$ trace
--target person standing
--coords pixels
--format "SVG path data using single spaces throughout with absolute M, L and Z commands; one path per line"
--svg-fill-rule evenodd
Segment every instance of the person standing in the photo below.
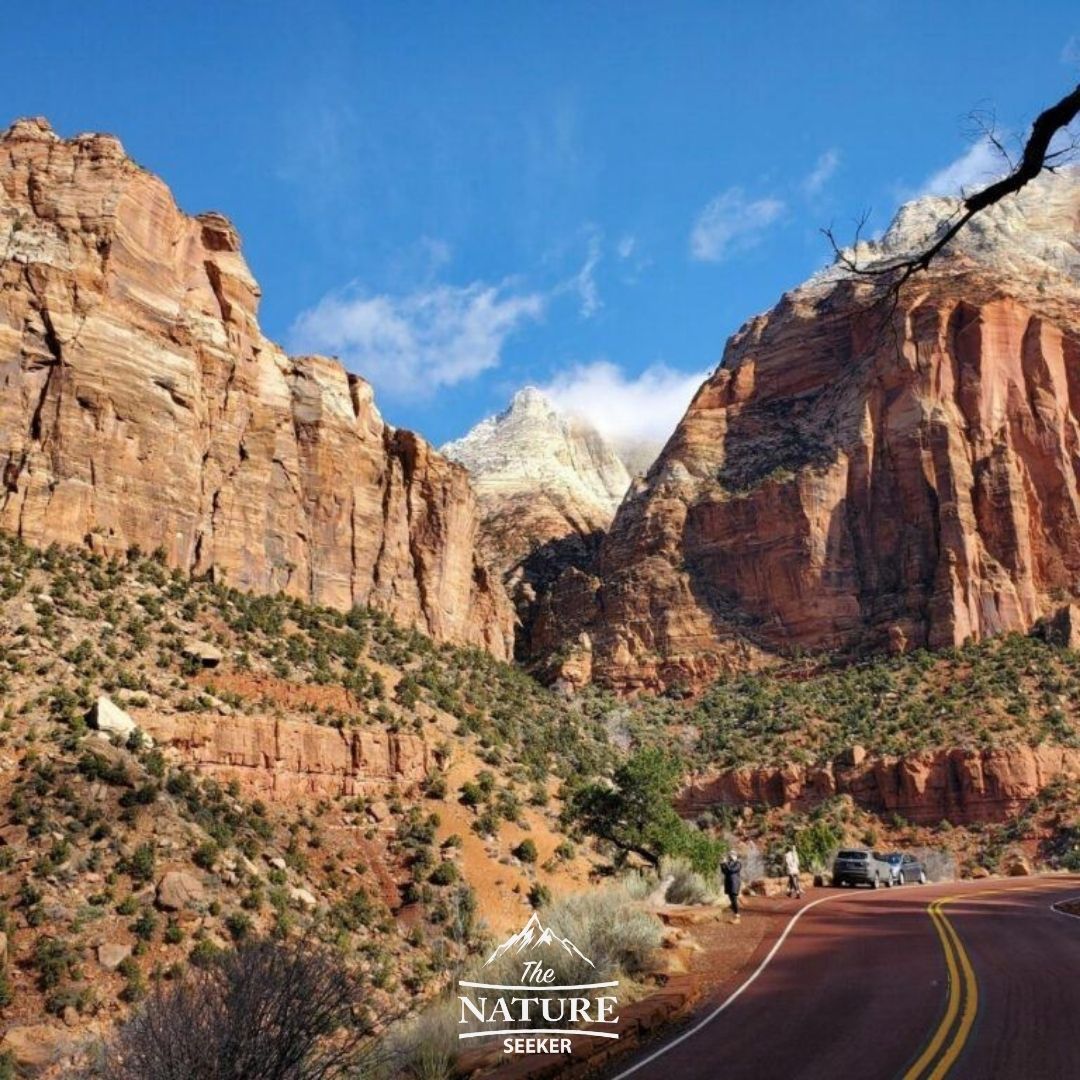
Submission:
M 721 866 L 721 872 L 723 876 L 723 887 L 731 905 L 733 916 L 733 922 L 739 922 L 740 918 L 739 909 L 739 896 L 741 889 L 741 872 L 742 868 L 736 852 L 732 849 Z
M 787 896 L 801 899 L 802 893 L 801 888 L 799 855 L 793 843 L 784 854 L 784 864 L 788 879 Z

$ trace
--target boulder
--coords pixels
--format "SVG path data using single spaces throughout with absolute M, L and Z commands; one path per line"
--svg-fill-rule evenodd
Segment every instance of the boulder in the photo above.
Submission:
M 187 659 L 195 661 L 205 668 L 213 668 L 218 666 L 223 658 L 222 650 L 207 642 L 193 639 L 186 642 L 182 648 L 182 655 Z
M 71 1036 L 63 1030 L 50 1024 L 29 1024 L 10 1027 L 0 1042 L 0 1052 L 8 1052 L 21 1076 L 38 1076 L 53 1065 L 67 1052 L 71 1045 Z
M 290 899 L 295 903 L 307 908 L 315 908 L 318 903 L 317 899 L 309 890 L 299 887 L 291 887 L 289 890 Z
M 1080 650 L 1080 607 L 1072 604 L 1061 606 L 1048 620 L 1046 626 L 1046 638 L 1052 643 L 1062 647 L 1074 650 Z
M 763 877 L 752 880 L 743 892 L 748 891 L 750 895 L 769 897 L 785 895 L 787 885 L 786 879 L 769 878 Z
M 381 823 L 386 820 L 390 815 L 390 810 L 388 805 L 385 801 L 377 800 L 367 806 L 366 811 L 367 815 L 376 823 Z
M 28 827 L 20 824 L 11 824 L 0 829 L 0 844 L 12 847 L 24 847 L 27 842 L 29 834 Z
M 1007 877 L 1019 877 L 1032 876 L 1033 870 L 1030 861 L 1022 852 L 1008 852 L 1003 861 L 1003 870 Z
M 178 911 L 199 902 L 204 898 L 205 890 L 199 879 L 184 871 L 174 870 L 164 874 L 158 883 L 156 891 L 156 905 L 166 911 Z
M 122 962 L 130 956 L 133 950 L 130 945 L 114 942 L 100 944 L 97 949 L 97 955 L 98 963 L 108 971 L 115 971 Z
M 102 695 L 98 697 L 87 715 L 88 722 L 97 730 L 111 737 L 116 736 L 126 740 L 138 727 L 134 720 L 122 709 L 106 696 Z

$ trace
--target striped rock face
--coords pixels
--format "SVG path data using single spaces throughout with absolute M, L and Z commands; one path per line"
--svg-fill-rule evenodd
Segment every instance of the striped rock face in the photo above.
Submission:
M 259 289 L 240 252 L 238 234 L 221 214 L 186 215 L 178 209 L 166 185 L 128 159 L 116 138 L 94 134 L 61 141 L 42 120 L 19 121 L 0 138 L 0 525 L 34 544 L 86 544 L 106 553 L 162 548 L 170 564 L 195 573 L 210 573 L 243 590 L 285 593 L 340 608 L 367 603 L 444 641 L 479 645 L 504 658 L 512 649 L 513 613 L 500 582 L 476 553 L 477 509 L 466 473 L 413 434 L 386 426 L 374 405 L 370 385 L 328 358 L 290 357 L 261 334 L 256 317 Z
M 783 298 L 773 310 L 750 321 L 729 342 L 721 365 L 701 389 L 648 477 L 623 501 L 591 572 L 561 580 L 535 637 L 579 674 L 625 691 L 700 684 L 725 669 L 752 666 L 794 649 L 850 651 L 945 646 L 1030 626 L 1080 589 L 1080 251 L 1080 179 L 1069 173 L 1042 178 L 985 216 L 949 255 L 906 285 L 895 308 L 878 303 L 874 285 L 830 269 Z M 936 198 L 907 206 L 882 241 L 858 253 L 867 260 L 914 249 L 953 204 Z

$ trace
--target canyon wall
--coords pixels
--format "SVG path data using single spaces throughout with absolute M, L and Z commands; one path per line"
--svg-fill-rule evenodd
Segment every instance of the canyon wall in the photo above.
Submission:
M 189 217 L 178 209 L 166 185 L 129 159 L 115 137 L 91 134 L 62 141 L 42 119 L 15 123 L 0 140 L 0 525 L 34 544 L 86 544 L 107 554 L 162 548 L 169 564 L 197 574 L 208 573 L 244 590 L 288 594 L 339 608 L 368 603 L 440 640 L 479 645 L 504 658 L 512 651 L 513 611 L 499 579 L 476 553 L 478 510 L 466 473 L 413 434 L 387 426 L 374 406 L 370 385 L 327 358 L 289 356 L 262 335 L 255 317 L 260 291 L 240 252 L 237 231 L 218 213 Z
M 880 287 L 834 268 L 784 297 L 773 310 L 748 322 L 729 342 L 721 365 L 702 387 L 657 462 L 623 502 L 593 567 L 557 584 L 534 634 L 538 647 L 574 673 L 624 691 L 700 685 L 724 669 L 744 668 L 796 650 L 857 651 L 947 646 L 1012 630 L 1025 630 L 1080 588 L 1080 247 L 1080 182 L 1075 172 L 1042 178 L 1006 205 L 988 211 L 941 261 L 906 285 L 894 305 Z M 871 257 L 911 250 L 954 203 L 936 198 L 907 207 Z

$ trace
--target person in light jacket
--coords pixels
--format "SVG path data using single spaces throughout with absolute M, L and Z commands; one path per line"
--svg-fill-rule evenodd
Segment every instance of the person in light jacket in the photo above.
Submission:
M 794 845 L 791 845 L 784 854 L 784 864 L 788 879 L 787 896 L 801 899 L 800 863 L 798 853 Z
M 742 868 L 736 852 L 732 850 L 728 854 L 725 860 L 721 865 L 724 892 L 728 897 L 732 909 L 734 922 L 738 922 L 740 917 L 739 912 L 739 897 L 741 889 L 741 874 Z

